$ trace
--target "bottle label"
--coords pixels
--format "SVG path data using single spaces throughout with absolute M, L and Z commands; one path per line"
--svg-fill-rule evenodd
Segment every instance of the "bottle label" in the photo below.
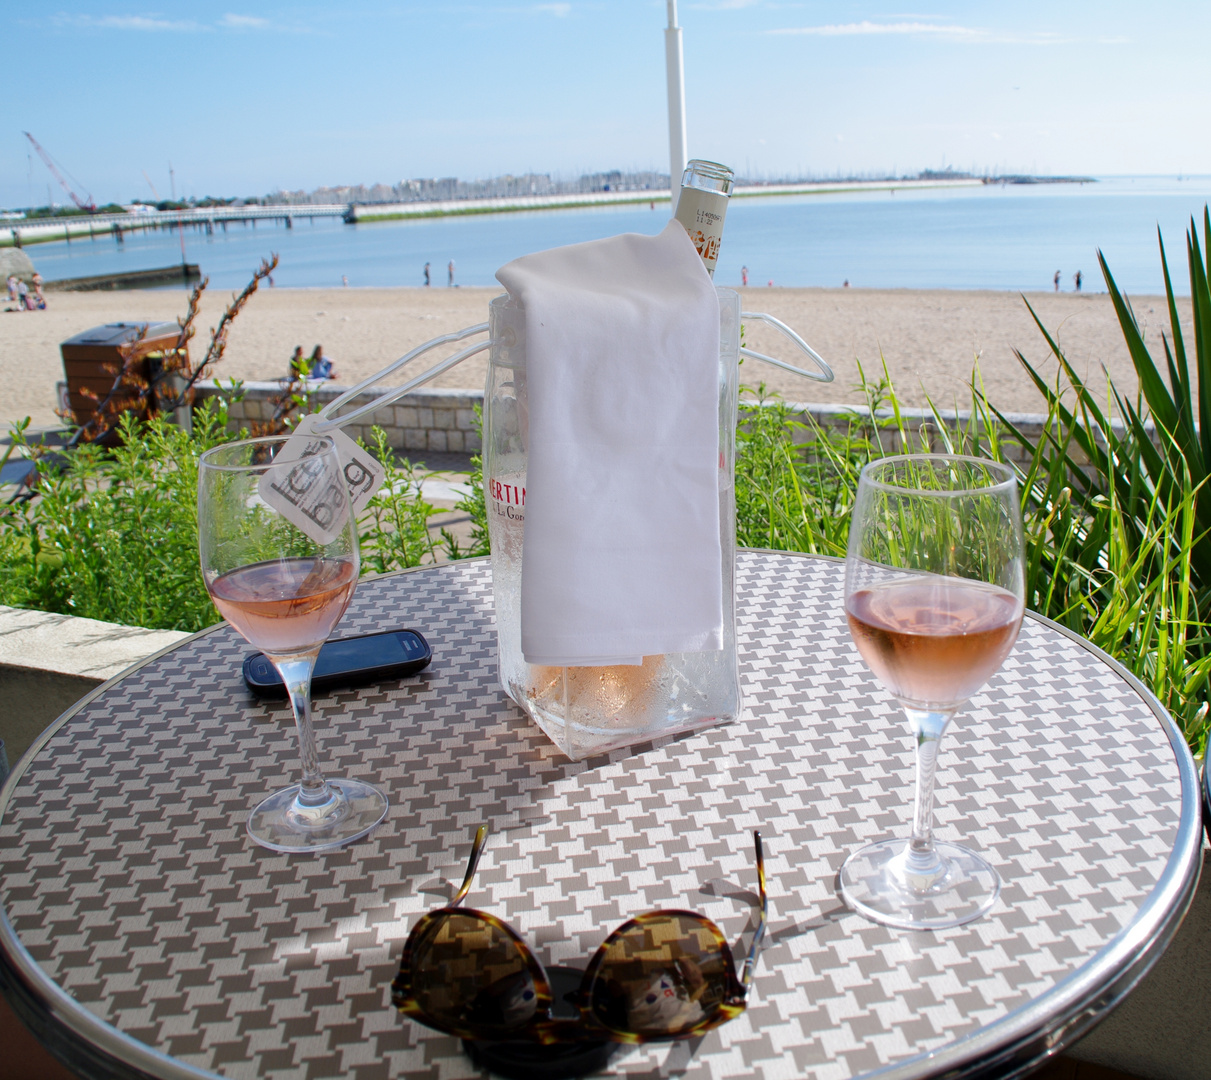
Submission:
M 729 198 L 721 193 L 690 187 L 683 187 L 680 193 L 675 217 L 685 228 L 710 273 L 714 272 L 719 252 L 722 233 Z
M 499 518 L 518 523 L 524 522 L 525 508 L 525 494 L 524 477 L 507 476 L 501 479 L 489 478 L 485 486 L 485 492 L 490 510 Z

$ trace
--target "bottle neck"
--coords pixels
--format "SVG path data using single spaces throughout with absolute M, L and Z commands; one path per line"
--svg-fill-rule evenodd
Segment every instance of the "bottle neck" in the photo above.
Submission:
M 684 173 L 675 214 L 676 220 L 684 227 L 712 278 L 716 266 L 729 199 L 733 184 L 733 172 L 725 166 L 696 159 L 690 162 Z

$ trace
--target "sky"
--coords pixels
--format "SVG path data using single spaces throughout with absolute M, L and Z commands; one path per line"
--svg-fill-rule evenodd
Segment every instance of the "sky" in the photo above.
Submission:
M 542 3 L 344 0 L 340 4 L 132 0 L 48 3 L 7 8 L 0 29 L 5 74 L 0 126 L 0 206 L 45 205 L 51 176 L 21 133 L 28 130 L 97 203 L 178 196 L 231 196 L 423 177 L 480 178 L 533 171 L 567 178 L 602 169 L 669 169 L 663 0 L 568 0 Z M 1204 44 L 1211 30 L 1211 5 L 1203 0 L 1005 2 L 681 0 L 689 154 L 728 163 L 743 175 L 775 177 L 914 173 L 925 168 L 1082 175 L 1211 174 L 1211 143 L 1199 129 L 1211 112 Z M 53 201 L 68 201 L 56 184 Z

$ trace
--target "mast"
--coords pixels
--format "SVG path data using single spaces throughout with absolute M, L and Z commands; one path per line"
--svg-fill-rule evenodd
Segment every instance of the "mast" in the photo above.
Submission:
M 675 216 L 681 178 L 687 163 L 686 114 L 685 110 L 682 32 L 677 24 L 676 0 L 667 0 L 668 26 L 665 31 L 666 68 L 668 95 L 669 128 L 671 216 Z

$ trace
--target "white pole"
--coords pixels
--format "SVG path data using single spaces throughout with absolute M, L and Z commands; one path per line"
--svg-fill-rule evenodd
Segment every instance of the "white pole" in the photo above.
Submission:
M 686 116 L 685 110 L 682 33 L 676 21 L 676 0 L 667 0 L 669 26 L 665 29 L 666 67 L 668 95 L 671 198 L 671 215 L 675 215 L 680 187 L 680 179 L 687 163 Z

